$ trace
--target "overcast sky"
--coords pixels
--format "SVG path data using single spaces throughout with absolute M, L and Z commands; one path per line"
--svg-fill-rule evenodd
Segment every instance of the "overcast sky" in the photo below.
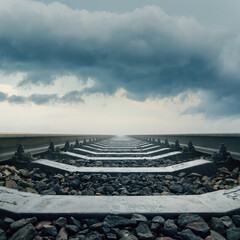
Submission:
M 175 133 L 240 133 L 240 0 L 127 0 L 65 0 L 58 1 L 46 0 L 39 1 L 25 0 L 0 0 L 0 132 L 51 133 L 104 133 L 108 134 Z

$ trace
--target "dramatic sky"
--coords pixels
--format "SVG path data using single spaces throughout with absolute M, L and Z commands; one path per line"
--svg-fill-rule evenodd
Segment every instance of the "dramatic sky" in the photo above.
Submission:
M 0 0 L 0 132 L 49 133 L 105 133 L 119 134 L 152 133 L 240 133 L 240 0 L 234 0 L 116 0 L 63 0 L 59 1 L 45 0 Z

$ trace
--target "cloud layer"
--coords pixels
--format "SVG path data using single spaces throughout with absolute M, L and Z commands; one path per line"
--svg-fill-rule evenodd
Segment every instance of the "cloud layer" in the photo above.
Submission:
M 240 115 L 240 108 L 236 103 L 240 101 L 239 91 L 240 87 L 240 35 L 230 32 L 211 32 L 199 25 L 194 19 L 181 16 L 169 16 L 156 6 L 149 6 L 123 14 L 116 14 L 105 12 L 89 12 L 85 10 L 73 10 L 62 4 L 56 2 L 48 5 L 42 3 L 26 0 L 17 1 L 13 0 L 0 0 L 0 69 L 7 71 L 22 71 L 27 73 L 25 79 L 19 83 L 19 87 L 30 84 L 41 84 L 46 85 L 52 83 L 57 75 L 75 74 L 77 76 L 94 78 L 95 86 L 84 90 L 85 95 L 94 92 L 113 94 L 122 87 L 127 91 L 127 97 L 141 101 L 150 98 L 173 97 L 182 92 L 202 90 L 205 94 L 205 98 L 198 107 L 189 110 L 185 113 L 204 113 L 214 117 Z M 28 97 L 14 96 L 8 97 L 0 92 L 0 101 L 19 102 L 31 101 L 37 104 L 44 104 L 61 101 L 72 102 L 82 102 L 82 93 L 76 90 L 63 96 L 53 95 L 34 94 Z
M 3 92 L 0 92 L 0 102 L 7 101 L 10 103 L 19 104 L 29 103 L 33 103 L 37 105 L 43 105 L 51 103 L 51 104 L 56 103 L 68 103 L 66 104 L 73 103 L 82 103 L 84 102 L 81 91 L 70 91 L 72 92 L 68 92 L 62 96 L 60 96 L 56 94 L 33 94 L 27 97 L 15 95 L 13 95 L 7 96 L 9 95 Z

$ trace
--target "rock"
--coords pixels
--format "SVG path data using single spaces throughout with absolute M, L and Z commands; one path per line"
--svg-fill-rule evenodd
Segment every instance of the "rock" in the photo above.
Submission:
M 215 231 L 211 230 L 210 231 L 210 235 L 212 239 L 210 240 L 226 240 L 226 238 L 222 236 L 222 235 Z
M 67 219 L 65 217 L 61 217 L 59 218 L 55 221 L 55 225 L 59 227 L 60 228 L 62 228 L 66 226 L 67 224 Z
M 108 240 L 117 240 L 118 239 L 116 235 L 117 234 L 111 233 L 107 233 L 106 236 Z
M 236 227 L 240 227 L 240 215 L 233 215 L 232 217 L 234 224 L 235 222 Z
M 118 233 L 117 233 L 120 237 L 121 240 L 138 240 L 138 238 L 127 230 L 123 230 L 121 231 Z
M 229 240 L 240 240 L 240 228 L 232 228 L 230 230 L 229 228 L 226 232 L 227 238 Z
M 17 189 L 18 187 L 17 183 L 13 180 L 8 180 L 5 182 L 5 186 L 8 188 L 10 188 Z
M 132 234 L 130 234 L 130 235 L 122 237 L 122 238 L 119 239 L 121 240 L 138 240 L 138 238 Z
M 203 222 L 192 222 L 194 223 L 190 223 L 185 227 L 191 230 L 198 235 L 202 237 L 206 237 L 208 234 L 210 230 L 210 228 L 207 223 Z
M 183 187 L 179 184 L 171 184 L 169 188 L 170 191 L 174 193 L 182 193 L 183 191 Z
M 111 227 L 109 228 L 116 227 L 133 226 L 134 226 L 138 223 L 136 221 L 129 219 L 119 216 L 112 215 L 108 215 L 104 220 L 104 227 Z
M 175 235 L 177 232 L 178 228 L 175 224 L 173 220 L 168 219 L 164 224 L 163 230 L 163 234 L 171 237 Z
M 31 240 L 38 234 L 34 227 L 30 222 L 29 224 L 28 224 L 21 228 L 12 235 L 9 239 L 10 240 Z
M 235 227 L 235 226 L 232 220 L 229 216 L 224 216 L 219 219 L 223 222 L 223 223 L 226 228 L 231 228 Z
M 159 237 L 154 240 L 175 240 L 173 238 L 169 237 Z
M 88 188 L 90 189 L 85 189 L 82 191 L 82 195 L 94 195 L 95 193 L 94 189 L 92 188 Z
M 4 230 L 7 230 L 14 221 L 13 219 L 9 218 L 5 217 L 7 218 L 5 218 L 1 221 L 0 222 L 0 228 Z
M 212 229 L 217 232 L 221 234 L 224 234 L 225 232 L 225 228 L 224 224 L 219 218 L 213 217 L 212 217 L 209 224 L 210 224 L 211 229 Z
M 165 219 L 163 217 L 159 216 L 155 216 L 152 220 L 153 223 L 159 223 L 162 227 L 164 225 L 165 221 Z
M 68 236 L 67 232 L 65 228 L 61 228 L 57 236 L 56 235 L 56 240 L 68 240 Z
M 73 235 L 77 233 L 78 233 L 79 229 L 79 227 L 75 225 L 66 225 L 65 227 L 67 231 L 69 234 L 69 235 Z
M 103 239 L 102 235 L 97 232 L 94 231 L 89 233 L 86 235 L 86 240 L 102 240 Z
M 43 195 L 56 195 L 56 192 L 52 189 L 54 188 L 50 188 L 50 189 L 45 190 L 40 193 Z
M 137 226 L 135 230 L 136 230 L 136 233 L 139 238 L 142 239 L 150 240 L 154 238 L 154 237 L 147 224 L 143 222 L 140 222 L 138 226 Z
M 148 219 L 144 216 L 139 214 L 133 214 L 131 218 L 131 220 L 134 220 L 138 222 L 146 222 L 147 220 Z
M 31 188 L 26 188 L 26 191 L 30 193 L 38 194 L 38 193 L 35 189 Z
M 37 218 L 35 217 L 32 218 L 22 219 L 21 219 L 12 223 L 11 224 L 10 226 L 13 231 L 15 231 L 20 228 L 21 228 L 26 225 L 30 223 L 35 224 L 37 222 Z
M 39 231 L 40 230 L 42 229 L 44 225 L 50 225 L 53 223 L 50 221 L 40 221 L 42 222 L 38 222 L 35 226 L 35 229 Z
M 153 231 L 159 231 L 157 230 L 161 229 L 161 225 L 158 223 L 151 223 L 151 225 L 150 229 Z
M 0 240 L 7 240 L 7 238 L 4 230 L 0 228 Z
M 57 230 L 55 226 L 49 225 L 43 225 L 42 230 L 40 234 L 42 236 L 51 236 L 55 237 L 57 234 Z
M 180 237 L 184 240 L 202 240 L 204 239 L 196 235 L 189 229 L 184 229 L 186 230 L 181 231 L 179 234 Z
M 69 219 L 70 224 L 75 225 L 80 229 L 81 227 L 81 222 L 74 218 L 75 217 L 70 217 L 70 221 Z
M 105 191 L 110 193 L 111 194 L 116 190 L 110 185 L 108 185 L 104 187 Z
M 185 227 L 187 224 L 195 222 L 204 222 L 204 220 L 199 216 L 195 214 L 181 214 L 181 216 L 180 214 L 178 218 L 177 222 L 178 220 L 178 225 L 181 227 Z

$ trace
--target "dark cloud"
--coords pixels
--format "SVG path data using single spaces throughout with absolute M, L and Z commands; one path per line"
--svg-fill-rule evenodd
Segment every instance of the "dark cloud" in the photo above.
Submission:
M 42 105 L 52 103 L 59 101 L 59 96 L 58 98 L 57 94 L 34 94 L 29 97 L 28 96 L 28 100 L 36 104 L 37 105 Z
M 61 100 L 62 102 L 67 103 L 75 103 L 84 102 L 83 98 L 82 97 L 82 93 L 79 91 L 72 91 L 67 93 L 61 98 Z
M 70 72 L 79 76 L 95 78 L 95 87 L 84 90 L 85 94 L 100 92 L 113 95 L 120 87 L 126 89 L 128 97 L 142 101 L 149 97 L 171 97 L 186 91 L 196 91 L 201 90 L 207 94 L 207 108 L 205 100 L 197 108 L 187 110 L 192 113 L 200 112 L 214 116 L 228 116 L 240 114 L 240 109 L 232 103 L 240 101 L 240 96 L 237 91 L 240 87 L 240 66 L 240 59 L 237 53 L 232 58 L 232 54 L 240 45 L 240 38 L 232 33 L 220 34 L 211 32 L 199 25 L 194 19 L 177 16 L 169 16 L 156 6 L 142 8 L 126 14 L 113 14 L 105 12 L 95 12 L 91 13 L 85 10 L 73 10 L 61 4 L 57 3 L 46 5 L 30 1 L 22 0 L 19 7 L 14 4 L 14 0 L 8 1 L 0 0 L 1 5 L 0 20 L 0 52 L 1 58 L 0 65 L 2 69 L 12 71 L 23 71 L 27 73 L 27 77 L 18 85 L 22 86 L 28 84 L 51 84 L 54 80 L 56 75 L 63 75 Z M 82 93 L 74 91 L 61 97 L 53 95 L 49 96 L 31 95 L 28 100 L 40 105 L 58 101 L 75 102 L 82 101 Z
M 13 95 L 11 96 L 7 98 L 9 99 L 7 99 L 9 103 L 20 104 L 22 104 L 27 102 L 27 98 L 22 96 Z
M 2 92 L 0 92 L 0 102 L 7 100 L 7 96 L 8 98 L 7 94 L 6 94 Z
M 13 95 L 9 96 L 6 94 L 2 92 L 0 92 L 0 102 L 3 101 L 8 101 L 9 103 L 18 104 L 33 103 L 37 105 L 42 105 L 58 103 L 62 103 L 66 104 L 73 103 L 80 103 L 78 102 L 84 103 L 84 101 L 82 97 L 82 92 L 80 91 L 71 91 L 62 96 L 55 94 L 33 94 L 27 97 L 18 95 Z

